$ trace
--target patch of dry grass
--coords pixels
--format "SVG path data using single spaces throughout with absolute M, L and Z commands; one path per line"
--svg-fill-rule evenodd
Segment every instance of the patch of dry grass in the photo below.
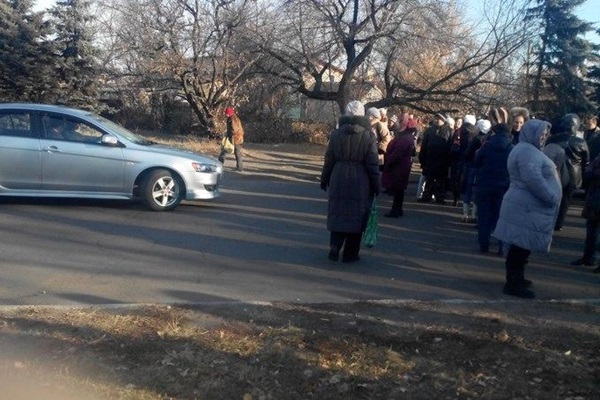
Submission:
M 600 371 L 598 328 L 591 323 L 598 315 L 598 307 L 560 310 L 581 317 L 578 331 L 566 331 L 561 325 L 542 322 L 532 330 L 498 322 L 486 324 L 472 312 L 439 313 L 435 323 L 421 324 L 431 312 L 431 305 L 398 307 L 354 305 L 301 306 L 275 305 L 267 306 L 144 307 L 129 309 L 55 309 L 31 307 L 0 313 L 0 375 L 14 386 L 16 382 L 27 382 L 27 387 L 36 389 L 36 399 L 58 393 L 58 398 L 121 399 L 215 399 L 396 398 L 409 396 L 414 399 L 469 397 L 474 398 L 544 398 L 544 393 L 556 393 L 559 398 L 595 398 L 600 390 L 593 382 Z M 505 316 L 495 311 L 498 321 Z M 589 326 L 585 333 L 580 326 Z

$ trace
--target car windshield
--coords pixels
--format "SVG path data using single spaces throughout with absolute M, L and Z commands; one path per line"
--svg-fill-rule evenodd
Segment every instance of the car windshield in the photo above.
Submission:
M 135 144 L 142 145 L 151 145 L 156 143 L 143 137 L 142 137 L 115 123 L 105 118 L 95 114 L 91 114 L 92 117 L 102 125 L 113 131 L 126 139 L 131 142 Z

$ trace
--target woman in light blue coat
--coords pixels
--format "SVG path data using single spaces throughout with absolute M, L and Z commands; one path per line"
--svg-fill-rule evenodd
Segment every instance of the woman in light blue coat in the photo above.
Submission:
M 503 290 L 505 294 L 528 298 L 535 298 L 535 293 L 528 288 L 532 282 L 524 278 L 524 268 L 531 252 L 545 252 L 549 251 L 562 193 L 561 185 L 554 163 L 541 150 L 550 131 L 550 123 L 540 120 L 529 120 L 524 125 L 520 133 L 519 142 L 510 153 L 507 163 L 510 180 L 510 186 L 503 198 L 498 222 L 493 235 L 499 240 L 510 245 L 506 259 L 506 283 Z

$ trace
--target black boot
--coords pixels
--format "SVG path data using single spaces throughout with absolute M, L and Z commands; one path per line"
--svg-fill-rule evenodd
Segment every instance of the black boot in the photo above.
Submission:
M 571 262 L 571 265 L 576 266 L 592 266 L 595 264 L 595 260 L 593 260 L 587 259 L 583 257 L 581 258 L 580 258 Z
M 339 259 L 339 249 L 336 245 L 332 245 L 330 248 L 329 254 L 328 255 L 328 259 L 331 261 L 337 262 Z
M 524 268 L 528 261 L 527 259 L 531 251 L 512 245 L 509 248 L 506 259 L 506 282 L 503 289 L 503 293 L 509 295 L 524 298 L 535 298 L 535 293 L 526 287 L 531 286 L 532 282 L 524 278 Z
M 527 289 L 523 283 L 516 284 L 507 282 L 504 286 L 503 293 L 509 295 L 518 297 L 531 299 L 535 298 L 535 294 L 532 290 Z

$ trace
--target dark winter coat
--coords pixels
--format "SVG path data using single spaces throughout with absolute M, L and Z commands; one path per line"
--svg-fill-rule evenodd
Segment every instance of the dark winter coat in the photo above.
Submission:
M 587 186 L 585 193 L 585 202 L 583 205 L 583 210 L 580 212 L 582 217 L 589 220 L 596 221 L 600 220 L 600 157 L 596 157 L 587 167 L 584 173 Z
M 556 143 L 565 149 L 566 158 L 572 186 L 576 188 L 581 188 L 582 184 L 582 175 L 585 168 L 590 161 L 589 149 L 585 140 L 569 133 L 560 133 L 551 135 L 546 144 Z
M 584 175 L 587 185 L 585 203 L 582 212 L 582 216 L 587 219 L 596 221 L 600 220 L 600 157 L 596 157 L 586 168 Z
M 519 143 L 519 141 L 520 131 L 517 131 L 513 129 L 512 131 L 511 129 L 512 144 L 515 145 Z
M 513 148 L 512 139 L 509 128 L 505 127 L 495 130 L 493 135 L 488 138 L 475 154 L 474 159 L 474 166 L 476 169 L 476 182 L 478 187 L 495 187 L 507 190 L 510 184 L 510 179 L 507 166 L 507 162 L 509 154 Z
M 472 166 L 474 162 L 476 152 L 481 148 L 487 137 L 487 134 L 479 133 L 469 142 L 464 154 L 464 161 L 466 165 Z
M 461 163 L 465 163 L 466 161 L 467 151 L 472 140 L 479 135 L 479 132 L 475 125 L 468 123 L 466 123 L 461 126 L 460 130 L 461 130 L 460 136 L 459 151 L 459 155 Z M 472 162 L 473 155 L 471 155 L 471 160 Z
M 574 179 L 570 176 L 573 174 L 568 163 L 565 148 L 566 143 L 558 143 L 546 143 L 543 149 L 544 154 L 552 160 L 556 167 L 560 179 L 563 192 L 574 190 Z
M 435 125 L 428 128 L 424 134 L 419 155 L 419 161 L 423 171 L 423 175 L 429 177 L 447 177 L 448 171 L 450 160 L 450 146 L 451 148 L 450 134 L 447 126 L 435 126 Z
M 585 140 L 588 146 L 589 152 L 589 157 L 590 161 L 593 160 L 600 155 L 600 128 L 596 127 L 594 130 L 587 130 L 584 135 Z
M 415 152 L 413 130 L 405 130 L 397 134 L 389 144 L 385 156 L 385 162 L 382 177 L 382 186 L 389 190 L 390 192 L 395 193 L 405 189 L 407 187 L 411 170 L 412 160 L 412 156 Z
M 330 231 L 350 233 L 361 233 L 365 229 L 369 211 L 374 194 L 380 193 L 380 180 L 377 145 L 376 139 L 371 132 L 371 128 L 367 118 L 354 116 L 342 116 L 339 121 L 339 128 L 332 132 L 324 157 L 324 164 L 321 176 L 321 186 L 328 191 L 328 204 L 327 227 Z

